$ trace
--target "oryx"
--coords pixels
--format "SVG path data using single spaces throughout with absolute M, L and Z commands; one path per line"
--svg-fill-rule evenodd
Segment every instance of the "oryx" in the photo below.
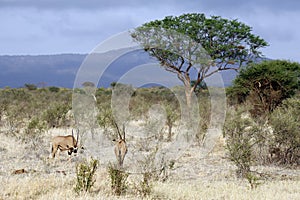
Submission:
M 73 131 L 72 129 L 72 135 L 62 136 L 57 136 L 53 137 L 51 145 L 51 154 L 52 158 L 55 158 L 55 156 L 58 150 L 63 151 L 68 151 L 68 154 L 70 157 L 72 153 L 76 154 L 78 150 L 78 143 L 79 129 L 77 132 L 77 136 L 75 140 L 74 136 Z
M 121 167 L 123 166 L 123 162 L 126 154 L 127 154 L 127 147 L 125 137 L 125 126 L 123 123 L 123 128 L 122 133 L 123 131 L 123 136 L 122 136 L 118 126 L 116 122 L 113 123 L 115 124 L 118 134 L 119 138 L 118 140 L 114 139 L 113 141 L 115 142 L 114 152 L 116 156 L 116 157 L 119 167 Z

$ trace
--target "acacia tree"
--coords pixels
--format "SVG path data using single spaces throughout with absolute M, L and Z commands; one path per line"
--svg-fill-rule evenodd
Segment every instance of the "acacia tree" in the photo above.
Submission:
M 161 20 L 157 20 L 146 23 L 134 30 L 131 34 L 134 40 L 141 44 L 145 51 L 149 52 L 151 56 L 155 57 L 166 70 L 175 73 L 185 86 L 186 103 L 190 109 L 191 103 L 191 97 L 197 86 L 206 78 L 219 71 L 231 69 L 238 70 L 239 67 L 261 56 L 259 49 L 268 45 L 263 39 L 251 33 L 252 28 L 236 20 L 230 20 L 222 18 L 218 16 L 212 16 L 208 18 L 203 14 L 193 13 L 173 17 L 172 15 Z M 193 80 L 195 84 L 191 84 Z
M 272 111 L 285 99 L 290 97 L 295 94 L 300 87 L 300 65 L 299 63 L 282 60 L 271 60 L 269 61 L 264 61 L 258 64 L 253 63 L 246 67 L 241 69 L 239 76 L 235 79 L 232 87 L 230 87 L 228 91 L 230 96 L 234 98 L 238 98 L 238 103 L 248 100 L 254 108 L 250 111 L 254 115 L 259 116 L 270 113 Z

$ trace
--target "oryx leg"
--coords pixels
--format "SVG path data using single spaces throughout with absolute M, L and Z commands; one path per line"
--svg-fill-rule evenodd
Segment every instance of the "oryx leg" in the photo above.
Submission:
M 55 158 L 56 154 L 57 153 L 58 153 L 58 148 L 60 148 L 56 145 L 54 145 L 52 144 L 51 148 L 51 152 L 52 158 Z M 58 155 L 59 155 L 60 154 L 58 154 Z
M 72 151 L 69 150 L 68 153 L 69 159 L 68 157 L 68 162 L 71 162 L 72 156 Z

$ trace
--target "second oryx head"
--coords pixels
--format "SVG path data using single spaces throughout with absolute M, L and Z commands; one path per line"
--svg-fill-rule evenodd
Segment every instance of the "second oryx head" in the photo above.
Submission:
M 71 156 L 72 153 L 76 154 L 78 151 L 78 144 L 79 130 L 77 130 L 77 135 L 75 140 L 74 134 L 72 129 L 72 135 L 62 136 L 57 136 L 53 137 L 51 147 L 51 155 L 54 159 L 58 150 L 63 151 L 67 151 L 69 156 Z
M 116 156 L 116 157 L 119 167 L 121 167 L 123 166 L 123 162 L 126 154 L 127 154 L 127 150 L 128 151 L 126 142 L 125 137 L 125 126 L 123 123 L 123 128 L 122 133 L 124 134 L 121 134 L 120 130 L 116 122 L 114 122 L 114 124 L 117 130 L 119 138 L 116 140 L 117 139 L 112 140 L 115 142 L 114 152 Z

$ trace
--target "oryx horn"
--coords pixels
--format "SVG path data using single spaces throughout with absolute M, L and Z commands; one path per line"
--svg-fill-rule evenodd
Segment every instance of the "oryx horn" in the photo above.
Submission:
M 118 125 L 114 119 L 113 121 L 115 125 L 120 139 L 122 139 L 122 138 Z
M 125 124 L 123 124 L 123 140 L 125 140 Z
M 79 129 L 77 129 L 77 133 L 76 142 L 76 147 L 78 143 L 79 133 Z

